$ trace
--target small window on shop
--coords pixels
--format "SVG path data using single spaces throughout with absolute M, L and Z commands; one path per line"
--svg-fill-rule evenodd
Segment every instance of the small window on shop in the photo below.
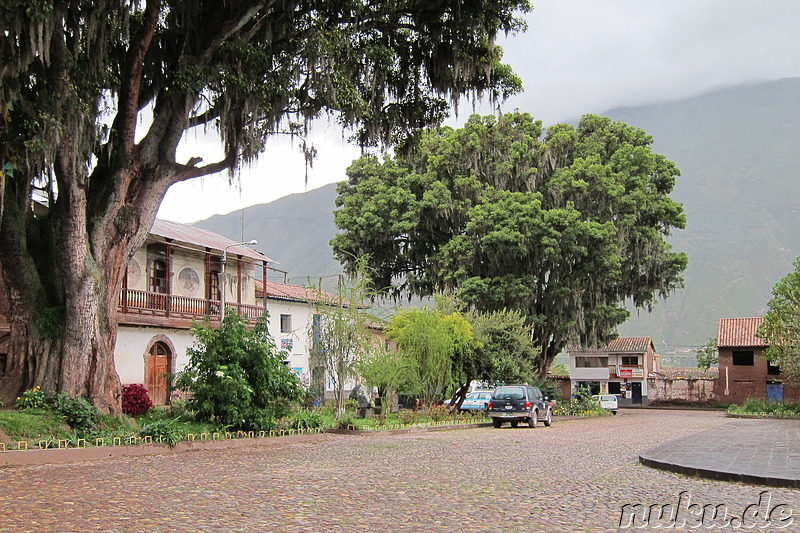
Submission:
M 638 365 L 639 363 L 639 356 L 623 356 L 621 357 L 622 361 L 621 365 Z

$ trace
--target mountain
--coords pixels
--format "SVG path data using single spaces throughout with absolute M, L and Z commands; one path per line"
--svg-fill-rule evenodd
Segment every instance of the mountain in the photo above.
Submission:
M 675 233 L 671 241 L 675 249 L 685 251 L 690 259 L 685 275 L 686 287 L 658 305 L 652 314 L 641 313 L 621 328 L 621 335 L 653 337 L 662 352 L 698 346 L 717 335 L 718 318 L 762 315 L 765 311 L 772 286 L 792 269 L 792 263 L 800 254 L 800 220 L 797 215 L 800 202 L 800 151 L 800 77 L 723 89 L 685 100 L 609 111 L 608 116 L 643 129 L 653 136 L 655 150 L 675 162 L 682 174 L 671 197 L 684 204 L 687 220 L 686 229 Z
M 687 252 L 689 259 L 685 288 L 658 302 L 653 312 L 633 311 L 631 320 L 620 329 L 621 336 L 653 336 L 660 353 L 691 352 L 716 334 L 719 317 L 740 317 L 764 314 L 773 284 L 792 269 L 793 260 L 800 255 L 800 179 L 796 178 L 800 164 L 800 77 L 722 89 L 692 98 L 637 107 L 612 109 L 606 115 L 643 129 L 654 137 L 654 149 L 676 163 L 682 174 L 671 197 L 685 205 L 687 228 L 676 232 L 669 240 L 675 249 Z M 334 184 L 246 209 L 242 212 L 212 217 L 196 224 L 234 239 L 259 239 L 259 248 L 279 262 L 278 268 L 288 271 L 292 282 L 299 283 L 341 273 L 341 267 L 333 258 L 328 243 L 336 231 L 332 218 L 336 193 Z
M 290 195 L 266 204 L 257 205 L 224 215 L 216 215 L 194 224 L 199 227 L 210 230 L 235 240 L 243 241 L 253 239 L 258 241 L 256 248 L 277 262 L 276 268 L 287 272 L 287 282 L 304 285 L 310 281 L 317 285 L 321 276 L 325 285 L 336 285 L 330 281 L 343 272 L 342 266 L 334 258 L 329 243 L 336 231 L 333 219 L 334 204 L 336 196 L 336 184 L 331 184 L 303 193 Z M 280 282 L 284 278 L 276 273 Z

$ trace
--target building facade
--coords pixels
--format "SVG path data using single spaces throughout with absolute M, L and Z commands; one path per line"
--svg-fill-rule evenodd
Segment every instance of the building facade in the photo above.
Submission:
M 581 387 L 588 387 L 592 394 L 617 394 L 620 398 L 620 404 L 647 404 L 648 386 L 647 378 L 656 375 L 660 370 L 660 357 L 655 351 L 654 344 L 651 337 L 625 337 L 616 339 L 601 349 L 591 350 L 577 348 L 569 351 L 569 367 L 571 387 L 573 391 Z
M 719 360 L 719 375 L 715 388 L 716 397 L 722 403 L 741 403 L 749 398 L 765 399 L 776 402 L 800 400 L 800 390 L 786 383 L 779 366 L 767 361 L 766 354 L 767 343 L 756 334 L 763 321 L 763 317 L 748 317 L 746 318 L 724 318 L 719 321 L 717 344 Z

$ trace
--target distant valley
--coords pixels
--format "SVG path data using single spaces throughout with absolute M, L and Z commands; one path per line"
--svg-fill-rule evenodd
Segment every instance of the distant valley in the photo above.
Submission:
M 654 149 L 676 163 L 682 174 L 671 197 L 684 204 L 688 226 L 670 239 L 675 249 L 687 252 L 690 263 L 685 275 L 686 287 L 659 304 L 652 313 L 632 311 L 632 319 L 619 330 L 622 336 L 653 336 L 660 353 L 689 353 L 716 334 L 718 318 L 763 315 L 774 283 L 788 272 L 800 251 L 800 181 L 797 177 L 800 159 L 800 79 L 794 78 L 724 89 L 693 98 L 645 106 L 609 110 L 605 115 L 642 128 L 655 138 Z M 280 263 L 276 267 L 288 272 L 288 280 L 294 284 L 318 283 L 321 277 L 327 287 L 342 270 L 327 244 L 336 231 L 333 219 L 336 185 L 328 186 L 201 221 L 196 224 L 234 239 L 259 239 L 259 249 Z

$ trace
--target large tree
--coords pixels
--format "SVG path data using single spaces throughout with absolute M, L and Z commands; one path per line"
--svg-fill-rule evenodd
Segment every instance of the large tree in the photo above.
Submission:
M 31 385 L 90 396 L 100 408 L 119 410 L 119 381 L 113 365 L 117 301 L 127 260 L 144 241 L 166 190 L 174 183 L 237 168 L 258 156 L 270 136 L 281 131 L 301 135 L 307 122 L 328 113 L 345 127 L 354 126 L 358 143 L 396 140 L 407 130 L 435 123 L 447 112 L 447 100 L 482 92 L 501 97 L 519 89 L 519 80 L 501 60 L 501 50 L 493 44 L 497 32 L 522 30 L 519 13 L 530 8 L 525 0 L 371 2 L 363 0 L 235 0 L 45 1 L 11 0 L 0 7 L 0 106 L 6 120 L 0 120 L 0 165 L 3 169 L 3 211 L 0 232 L 0 267 L 10 308 L 10 353 L 0 391 L 6 400 Z M 224 158 L 206 163 L 198 156 L 179 161 L 176 149 L 186 133 L 196 128 L 217 131 L 224 146 Z M 31 205 L 34 197 L 49 208 L 46 214 L 35 217 Z
M 457 290 L 460 299 L 483 311 L 516 309 L 526 315 L 533 343 L 541 348 L 537 361 L 539 375 L 545 376 L 551 361 L 570 341 L 589 346 L 604 344 L 629 315 L 624 303 L 650 309 L 658 295 L 665 296 L 683 284 L 682 273 L 688 263 L 685 254 L 673 252 L 666 240 L 672 229 L 685 227 L 682 206 L 669 198 L 679 171 L 671 161 L 651 151 L 652 138 L 641 130 L 610 119 L 586 115 L 576 127 L 561 123 L 546 130 L 528 114 L 516 112 L 497 117 L 472 116 L 463 128 L 437 128 L 396 149 L 396 155 L 381 161 L 369 155 L 355 161 L 348 170 L 349 181 L 340 185 L 335 222 L 342 231 L 332 242 L 336 256 L 351 269 L 357 257 L 368 256 L 373 285 L 397 296 L 405 294 L 429 295 L 438 291 Z
M 794 263 L 795 269 L 776 283 L 772 290 L 772 298 L 768 304 L 768 310 L 758 331 L 758 336 L 767 342 L 766 356 L 770 362 L 780 366 L 781 371 L 793 385 L 800 385 L 800 257 Z

